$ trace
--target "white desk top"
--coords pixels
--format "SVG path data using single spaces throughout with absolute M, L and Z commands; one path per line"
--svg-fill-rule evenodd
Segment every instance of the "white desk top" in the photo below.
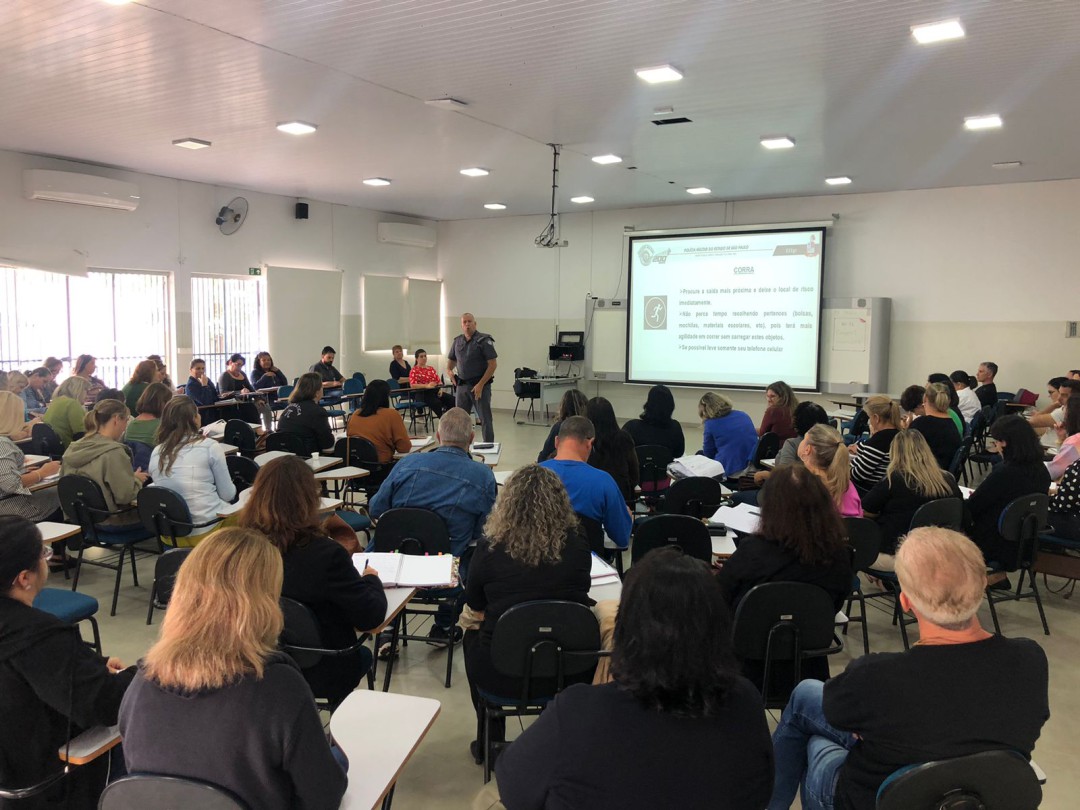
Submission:
M 398 616 L 415 594 L 417 589 L 409 587 L 392 587 L 383 589 L 387 604 L 385 616 L 381 624 L 374 628 L 367 629 L 362 631 L 372 635 L 376 635 L 384 630 Z
M 331 716 L 330 727 L 333 738 L 350 760 L 349 783 L 340 806 L 341 810 L 370 810 L 378 806 L 400 775 L 401 771 L 431 727 L 441 709 L 440 702 L 432 699 L 378 691 L 358 690 L 351 693 Z
M 342 459 L 335 456 L 321 456 L 306 459 L 306 463 L 314 472 L 319 473 L 334 467 L 339 467 L 342 463 Z
M 320 481 L 329 480 L 348 480 L 360 478 L 370 475 L 369 471 L 365 469 L 353 466 L 344 466 L 331 469 L 326 469 L 315 473 L 315 478 Z
M 621 596 L 622 582 L 608 584 L 598 585 L 591 587 L 588 595 L 596 602 L 614 599 L 618 600 Z
M 221 518 L 227 517 L 238 512 L 243 508 L 252 489 L 249 488 L 241 492 L 237 503 L 227 505 L 218 511 L 217 516 Z M 339 498 L 330 498 L 322 497 L 320 500 L 319 512 L 328 512 L 333 511 L 343 506 L 343 501 Z
M 729 556 L 735 553 L 736 548 L 733 538 L 729 535 L 723 536 L 711 535 L 712 554 L 715 556 Z
M 219 445 L 224 452 L 226 456 L 238 453 L 239 451 L 239 447 L 221 442 L 220 441 Z
M 774 456 L 774 458 L 763 459 L 760 461 L 760 465 L 765 468 L 772 471 L 775 467 L 776 460 Z
M 513 474 L 514 470 L 502 470 L 494 473 L 497 486 L 505 485 L 509 477 Z
M 49 456 L 44 455 L 24 454 L 24 469 L 40 465 L 45 463 L 50 460 Z
M 54 522 L 41 522 L 36 525 L 41 532 L 45 543 L 52 543 L 73 536 L 81 531 L 79 526 L 69 524 Z

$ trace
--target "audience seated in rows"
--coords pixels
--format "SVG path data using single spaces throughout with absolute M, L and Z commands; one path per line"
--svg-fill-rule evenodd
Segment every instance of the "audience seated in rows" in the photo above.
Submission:
M 308 455 L 334 449 L 335 441 L 326 410 L 318 404 L 322 394 L 322 381 L 318 374 L 309 372 L 302 375 L 289 396 L 288 404 L 280 413 L 277 426 L 278 433 L 295 435 L 299 437 Z
M 623 428 L 632 438 L 636 446 L 659 446 L 667 448 L 671 453 L 673 458 L 679 458 L 685 454 L 685 442 L 681 424 L 673 418 L 675 406 L 674 398 L 669 388 L 663 385 L 655 385 L 650 388 L 640 417 L 628 421 Z M 554 427 L 553 434 L 550 438 L 553 450 L 554 444 Z
M 121 440 L 131 418 L 126 404 L 112 400 L 98 402 L 85 417 L 85 435 L 70 445 L 63 455 L 61 475 L 82 475 L 94 481 L 100 488 L 109 512 L 122 512 L 105 519 L 100 526 L 110 531 L 133 528 L 143 532 L 137 510 L 130 508 L 148 477 L 144 470 L 133 471 L 132 452 Z
M 966 422 L 970 424 L 975 415 L 981 410 L 983 406 L 975 392 L 970 386 L 970 378 L 967 372 L 962 370 L 957 370 L 948 376 L 958 398 L 958 406 L 960 413 Z
M 557 437 L 563 421 L 571 416 L 586 416 L 588 400 L 585 394 L 576 388 L 566 390 L 562 397 L 555 421 L 551 428 L 542 448 L 537 457 L 537 463 L 552 459 L 555 454 L 555 438 Z M 635 440 L 636 444 L 643 444 Z
M 36 522 L 60 518 L 60 507 L 58 495 L 55 486 L 31 492 L 29 487 L 39 484 L 43 479 L 59 472 L 60 461 L 49 461 L 33 470 L 24 471 L 24 453 L 8 435 L 14 426 L 23 424 L 23 405 L 20 398 L 8 391 L 0 391 L 0 515 L 21 517 Z
M 899 405 L 902 413 L 901 428 L 905 429 L 909 427 L 914 420 L 925 413 L 924 403 L 926 391 L 925 387 L 918 385 L 912 385 L 903 390 L 899 399 Z
M 135 442 L 152 447 L 156 445 L 157 441 L 156 437 L 162 413 L 167 404 L 174 397 L 174 392 L 163 383 L 151 383 L 143 392 L 136 405 L 135 411 L 136 415 L 134 419 L 129 422 L 123 440 L 130 442 Z
M 510 810 L 539 810 L 553 807 L 609 809 L 639 807 L 699 810 L 721 806 L 730 810 L 758 810 L 769 798 L 773 775 L 773 757 L 760 695 L 740 673 L 731 648 L 731 617 L 704 564 L 673 550 L 655 550 L 629 569 L 615 627 L 611 669 L 615 680 L 602 686 L 572 686 L 561 692 L 542 714 L 501 756 L 495 767 L 502 800 Z
M 234 353 L 229 357 L 225 370 L 219 378 L 218 387 L 219 395 L 224 398 L 240 393 L 251 393 L 256 389 L 243 369 L 246 361 L 242 354 Z M 225 418 L 238 418 L 253 425 L 262 422 L 264 429 L 268 431 L 272 420 L 268 407 L 264 400 L 256 399 L 229 406 L 220 411 Z
M 272 357 L 268 352 L 263 351 L 256 354 L 253 374 L 255 390 L 281 387 L 288 384 L 288 379 L 284 374 L 275 364 Z
M 84 403 L 105 386 L 100 386 L 95 391 L 84 377 L 73 375 L 63 382 L 57 389 L 43 417 L 42 421 L 53 429 L 60 441 L 62 448 L 66 449 L 76 435 L 83 432 L 86 412 Z
M 178 396 L 170 400 L 162 414 L 158 435 L 159 443 L 153 450 L 149 469 L 154 485 L 172 490 L 185 499 L 194 524 L 212 523 L 220 512 L 236 497 L 237 491 L 228 470 L 224 451 L 218 442 L 204 437 L 200 431 L 200 418 L 194 402 L 186 396 Z M 197 529 L 190 535 L 179 540 L 181 546 L 191 546 L 196 544 L 217 526 L 216 522 L 210 527 Z
M 414 356 L 416 363 L 409 372 L 408 381 L 410 389 L 420 391 L 419 400 L 432 410 L 437 418 L 454 406 L 455 402 L 454 396 L 440 389 L 442 382 L 440 375 L 435 368 L 429 365 L 427 352 L 423 349 L 417 349 Z M 395 364 L 391 363 L 391 369 Z
M 155 362 L 159 378 L 158 381 L 165 385 L 171 390 L 175 391 L 175 386 L 168 374 L 166 365 L 160 355 L 156 354 L 149 354 L 147 359 Z
M 995 465 L 966 502 L 972 523 L 968 534 L 982 551 L 987 562 L 1011 563 L 1016 556 L 1016 544 L 1006 541 L 997 529 L 1001 513 L 1009 503 L 1017 498 L 1034 493 L 1047 493 L 1050 483 L 1050 475 L 1043 461 L 1043 449 L 1032 427 L 1021 416 L 1010 415 L 997 418 L 989 430 L 1003 459 L 1003 463 Z
M 947 470 L 962 442 L 962 429 L 954 420 L 950 410 L 948 389 L 941 383 L 932 383 L 926 388 L 923 400 L 924 414 L 911 421 L 909 429 L 922 432 L 941 469 Z
M 593 424 L 595 435 L 592 451 L 588 461 L 589 465 L 612 475 L 625 501 L 633 501 L 640 478 L 639 462 L 633 439 L 623 430 L 619 428 L 611 403 L 604 397 L 594 397 L 587 402 L 586 416 Z
M 260 533 L 232 527 L 215 533 L 194 549 L 179 571 L 158 639 L 140 663 L 139 669 L 122 702 L 119 720 L 128 772 L 145 772 L 205 780 L 234 792 L 248 807 L 275 810 L 298 807 L 337 808 L 347 784 L 346 775 L 330 749 L 310 689 L 293 661 L 275 649 L 284 623 L 279 603 L 283 578 L 282 553 Z
M 921 640 L 908 651 L 862 656 L 851 663 L 844 672 L 825 683 L 805 680 L 794 691 L 773 737 L 777 773 L 769 810 L 789 809 L 801 786 L 802 809 L 873 810 L 881 783 L 901 767 L 992 750 L 1014 750 L 1029 758 L 1049 713 L 1047 660 L 1044 652 L 1033 640 L 992 635 L 982 629 L 976 616 L 987 582 L 983 557 L 971 541 L 957 532 L 935 527 L 914 529 L 897 549 L 896 564 L 902 608 L 915 613 Z
M 333 649 L 346 649 L 357 641 L 356 629 L 373 628 L 382 623 L 386 610 L 386 598 L 376 570 L 369 567 L 361 575 L 345 548 L 329 536 L 319 512 L 320 486 L 311 468 L 297 456 L 289 455 L 273 459 L 260 469 L 245 505 L 238 517 L 238 526 L 264 534 L 281 552 L 284 565 L 282 596 L 298 601 L 311 609 L 319 626 L 322 647 Z M 352 656 L 323 657 L 320 662 L 305 672 L 305 677 L 317 697 L 326 699 L 335 707 L 355 688 L 372 664 L 372 655 L 366 647 Z
M 365 438 L 374 445 L 380 463 L 388 463 L 392 461 L 395 453 L 408 453 L 411 449 L 411 442 L 400 412 L 390 406 L 389 385 L 383 380 L 376 379 L 371 381 L 364 390 L 360 408 L 350 416 L 346 428 L 347 436 Z
M 1031 416 L 1029 420 L 1032 426 L 1038 428 L 1055 428 L 1064 420 L 1064 405 L 1072 394 L 1080 394 L 1080 381 L 1062 378 L 1058 382 L 1057 392 L 1058 396 L 1054 408 L 1047 413 L 1037 413 Z
M 785 381 L 778 381 L 773 383 L 766 389 L 765 398 L 767 406 L 757 431 L 759 437 L 768 432 L 774 433 L 782 442 L 795 437 L 797 433 L 794 426 L 794 410 L 799 402 L 790 386 Z
M 863 411 L 867 414 L 870 436 L 868 440 L 850 445 L 848 449 L 851 457 L 851 480 L 862 497 L 886 477 L 886 471 L 890 461 L 891 444 L 900 432 L 901 417 L 900 408 L 892 399 L 884 396 L 872 396 L 863 403 Z
M 1053 535 L 1075 541 L 1080 542 L 1080 460 L 1076 460 L 1069 466 L 1060 480 L 1056 491 L 1050 498 L 1050 509 L 1048 517 Z
M 803 466 L 798 451 L 805 434 L 816 425 L 829 425 L 830 421 L 826 411 L 819 404 L 808 401 L 802 401 L 794 409 L 793 424 L 796 435 L 784 441 L 774 460 L 773 470 L 792 465 Z M 733 494 L 733 500 L 738 503 L 758 504 L 759 490 L 746 489 Z M 757 470 L 753 475 L 753 483 L 761 488 L 772 474 L 772 469 Z
M 121 389 L 125 399 L 125 403 L 133 416 L 137 413 L 137 403 L 142 394 L 148 386 L 156 382 L 160 382 L 164 375 L 159 372 L 158 365 L 155 361 L 147 359 L 139 362 L 128 382 Z
M 966 431 L 966 422 L 959 409 L 959 396 L 949 376 L 942 373 L 933 373 L 928 376 L 927 388 L 935 384 L 941 386 L 949 398 L 948 413 L 955 425 L 959 434 L 964 437 Z
M 31 437 L 33 425 L 43 420 L 35 417 L 29 421 L 25 421 L 25 404 L 20 397 L 9 391 L 0 389 L 0 402 L 2 406 L 0 410 L 0 435 L 14 442 L 21 442 Z
M 998 365 L 993 362 L 987 361 L 980 364 L 976 372 L 976 379 L 979 384 L 975 391 L 982 407 L 995 406 L 998 398 L 996 385 L 994 381 L 999 369 Z
M 862 502 L 865 517 L 875 520 L 881 530 L 881 544 L 879 556 L 872 567 L 881 570 L 893 570 L 893 556 L 900 538 L 907 533 L 916 511 L 925 504 L 941 498 L 961 498 L 962 494 L 954 478 L 938 466 L 923 435 L 919 431 L 907 430 L 899 433 L 892 442 L 891 455 L 884 478 L 863 497 Z
M 809 471 L 822 480 L 840 516 L 847 517 L 861 517 L 862 509 L 859 494 L 851 479 L 851 467 L 849 451 L 838 431 L 831 426 L 818 424 L 809 429 L 803 437 L 798 450 L 799 458 Z
M 757 433 L 750 418 L 745 412 L 736 410 L 728 397 L 710 391 L 705 393 L 699 402 L 698 412 L 703 424 L 703 454 L 721 463 L 728 478 L 738 477 L 749 468 L 757 441 Z
M 561 480 L 567 491 L 572 509 L 581 516 L 600 523 L 609 538 L 621 549 L 628 548 L 632 526 L 631 513 L 618 486 L 610 474 L 588 464 L 595 438 L 594 426 L 586 417 L 573 416 L 564 420 L 556 440 L 556 455 L 554 459 L 542 462 L 541 466 L 551 469 Z
M 76 627 L 32 606 L 48 580 L 50 551 L 36 525 L 20 517 L 0 516 L 0 716 L 5 730 L 0 735 L 0 785 L 7 789 L 27 788 L 59 773 L 64 766 L 57 754 L 70 738 L 93 726 L 116 724 L 122 698 L 136 671 L 126 668 L 118 659 L 101 657 L 83 642 Z M 109 773 L 108 754 L 76 768 L 38 795 L 5 805 L 29 810 L 62 807 L 74 810 L 94 810 Z
M 542 599 L 563 599 L 589 605 L 591 558 L 589 546 L 563 487 L 556 474 L 540 465 L 529 465 L 516 471 L 509 479 L 484 526 L 484 536 L 477 547 L 467 578 L 466 604 L 481 617 L 480 629 L 464 634 L 465 661 L 474 708 L 479 706 L 478 690 L 509 699 L 519 699 L 523 689 L 519 680 L 500 674 L 490 659 L 490 639 L 500 617 L 515 604 Z M 483 723 L 477 707 L 477 737 L 470 747 L 476 762 L 482 762 Z M 497 741 L 505 740 L 505 720 L 493 720 L 493 738 Z M 554 694 L 555 683 L 536 683 L 535 695 Z

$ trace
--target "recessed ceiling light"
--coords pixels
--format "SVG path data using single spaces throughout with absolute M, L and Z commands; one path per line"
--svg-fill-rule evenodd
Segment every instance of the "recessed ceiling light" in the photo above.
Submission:
M 296 135 L 309 134 L 316 131 L 317 125 L 299 121 L 294 121 L 290 122 L 284 122 L 277 125 L 277 130 L 290 134 Z
M 192 138 L 184 138 L 172 141 L 172 145 L 179 147 L 192 150 L 196 150 L 210 147 L 212 145 L 210 141 Z
M 837 176 L 835 177 L 830 177 L 826 178 L 825 182 L 830 185 L 846 185 L 852 182 L 851 178 L 846 176 Z
M 364 179 L 362 182 L 367 185 L 372 186 L 387 186 L 392 183 L 389 179 L 378 177 Z
M 1004 124 L 999 114 L 991 114 L 989 115 L 966 117 L 964 123 L 965 128 L 969 130 L 978 130 L 1000 128 Z
M 488 203 L 484 204 L 484 208 L 491 210 L 504 210 L 508 207 L 504 204 L 500 203 Z
M 460 174 L 470 177 L 477 177 L 486 176 L 490 174 L 489 170 L 478 167 L 474 167 L 470 168 L 467 168 L 460 170 Z
M 572 203 L 581 204 L 591 203 L 595 201 L 593 197 L 587 196 L 576 196 L 569 199 Z
M 964 29 L 956 18 L 944 21 L 928 24 L 912 26 L 911 31 L 914 38 L 921 44 L 928 44 L 965 37 Z
M 667 64 L 656 66 L 636 69 L 634 73 L 645 82 L 652 84 L 676 81 L 683 78 L 683 74 L 672 66 Z
M 613 154 L 606 154 L 592 157 L 593 162 L 603 165 L 613 164 L 622 162 L 622 158 Z
M 707 194 L 711 193 L 711 189 L 706 187 L 695 187 L 691 188 L 686 188 L 687 193 L 695 195 Z
M 674 113 L 674 108 L 671 106 L 654 107 L 653 114 L 655 116 L 670 115 Z
M 1006 162 L 1000 162 L 992 164 L 992 168 L 1001 170 L 1018 168 L 1022 165 L 1022 161 L 1010 161 Z
M 787 136 L 770 136 L 761 138 L 761 145 L 768 149 L 782 149 L 793 148 L 795 145 L 795 140 Z

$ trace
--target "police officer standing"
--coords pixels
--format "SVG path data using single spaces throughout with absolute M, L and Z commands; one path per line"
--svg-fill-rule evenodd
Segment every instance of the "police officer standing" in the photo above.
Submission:
M 483 439 L 487 443 L 495 440 L 491 412 L 491 383 L 497 364 L 497 354 L 492 336 L 477 331 L 475 318 L 470 312 L 461 316 L 462 334 L 455 338 L 448 354 L 447 370 L 453 376 L 456 386 L 456 405 L 468 412 L 475 406 L 481 423 Z

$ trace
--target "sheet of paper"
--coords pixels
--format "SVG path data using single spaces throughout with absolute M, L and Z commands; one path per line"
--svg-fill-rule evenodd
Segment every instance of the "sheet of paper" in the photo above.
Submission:
M 725 506 L 719 508 L 710 519 L 711 524 L 722 523 L 729 528 L 741 533 L 752 533 L 756 531 L 760 520 L 760 512 L 758 508 L 745 504 L 738 504 L 732 507 Z

